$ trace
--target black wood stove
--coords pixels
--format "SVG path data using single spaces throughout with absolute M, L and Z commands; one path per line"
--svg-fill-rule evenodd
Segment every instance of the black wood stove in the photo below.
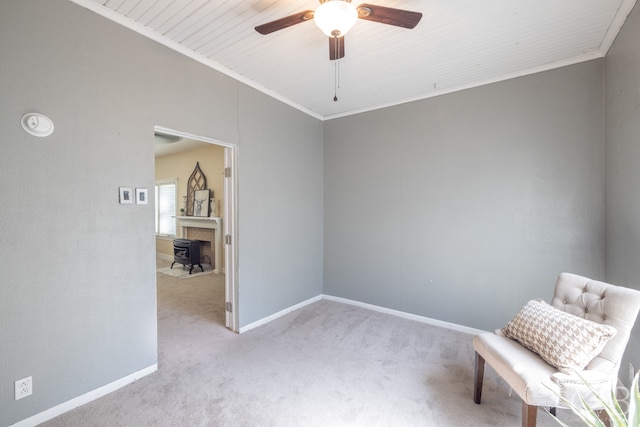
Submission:
M 174 261 L 171 265 L 171 269 L 177 263 L 190 267 L 189 274 L 191 274 L 193 269 L 196 265 L 200 267 L 202 272 L 204 271 L 200 261 L 200 241 L 196 240 L 178 239 L 173 240 L 174 257 Z

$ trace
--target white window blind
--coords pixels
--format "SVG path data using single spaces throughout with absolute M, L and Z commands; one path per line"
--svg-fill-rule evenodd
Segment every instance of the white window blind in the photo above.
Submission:
M 160 235 L 175 236 L 176 234 L 176 185 L 175 181 L 170 183 L 161 183 L 156 185 L 156 234 Z

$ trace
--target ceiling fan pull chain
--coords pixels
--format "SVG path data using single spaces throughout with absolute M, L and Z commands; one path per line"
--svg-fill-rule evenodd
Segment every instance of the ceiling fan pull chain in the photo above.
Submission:
M 334 96 L 333 101 L 336 102 L 338 101 L 337 94 L 337 90 L 339 87 L 339 58 L 335 58 L 334 69 Z M 334 37 L 334 51 L 338 53 L 338 47 L 339 41 L 338 37 Z
M 338 65 L 337 61 L 339 60 L 336 60 L 336 62 L 334 65 L 334 97 L 333 99 L 335 103 L 338 100 L 337 95 L 337 89 L 339 86 L 337 82 L 338 78 Z

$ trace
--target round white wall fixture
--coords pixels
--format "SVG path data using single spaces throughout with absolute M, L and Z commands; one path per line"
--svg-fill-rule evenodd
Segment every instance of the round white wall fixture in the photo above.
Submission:
M 41 114 L 35 113 L 27 113 L 22 117 L 21 124 L 25 131 L 32 135 L 39 137 L 44 137 L 48 136 L 52 134 L 54 130 L 54 125 L 52 121 L 47 117 Z

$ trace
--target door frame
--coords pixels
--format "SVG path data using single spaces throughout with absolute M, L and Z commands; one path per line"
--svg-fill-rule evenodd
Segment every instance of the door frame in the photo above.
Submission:
M 238 320 L 238 275 L 237 271 L 238 259 L 238 222 L 237 203 L 238 181 L 237 176 L 238 172 L 237 163 L 238 145 L 199 135 L 192 134 L 174 129 L 155 125 L 154 132 L 171 135 L 220 146 L 224 148 L 224 166 L 225 170 L 224 187 L 224 217 L 222 231 L 225 265 L 225 326 L 235 333 L 239 333 Z

